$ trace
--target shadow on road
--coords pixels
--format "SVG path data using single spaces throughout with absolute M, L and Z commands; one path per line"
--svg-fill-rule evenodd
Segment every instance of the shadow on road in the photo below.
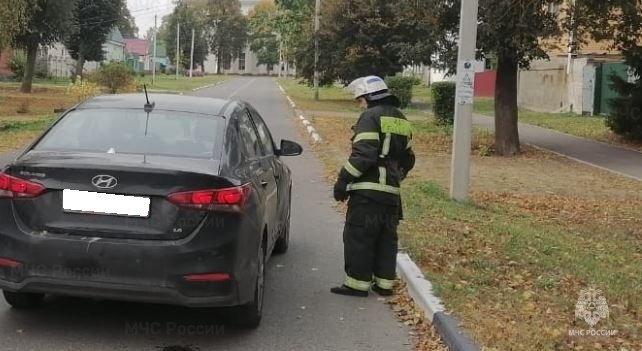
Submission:
M 154 339 L 156 349 L 164 351 L 200 351 L 199 344 L 211 344 L 212 340 L 222 341 L 241 338 L 254 332 L 225 324 L 226 317 L 232 312 L 228 309 L 194 309 L 172 306 L 99 300 L 56 296 L 48 296 L 42 307 L 34 310 L 9 310 L 0 317 L 0 324 L 7 325 L 25 326 L 26 332 L 37 335 L 51 333 L 52 328 L 65 330 L 66 332 L 84 339 L 100 339 L 100 336 L 110 335 L 116 338 L 120 335 L 131 342 L 138 338 L 140 342 L 147 343 L 149 339 Z

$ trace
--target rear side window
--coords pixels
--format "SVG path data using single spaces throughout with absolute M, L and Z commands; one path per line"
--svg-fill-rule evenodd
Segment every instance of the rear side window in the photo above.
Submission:
M 253 124 L 247 112 L 243 112 L 239 114 L 239 130 L 244 150 L 246 151 L 245 154 L 251 159 L 257 158 L 262 156 L 263 152 L 261 148 L 261 143 Z
M 258 133 L 260 140 L 267 155 L 274 155 L 274 146 L 273 141 L 267 126 L 260 116 L 256 112 L 252 111 L 252 118 L 255 123 Z
M 150 114 L 148 119 L 146 113 L 142 110 L 109 110 L 79 110 L 71 112 L 52 128 L 34 148 L 38 150 L 49 150 L 162 155 L 198 158 L 215 158 L 219 154 L 221 129 L 224 125 L 224 120 L 220 117 L 188 113 L 164 111 L 155 111 Z

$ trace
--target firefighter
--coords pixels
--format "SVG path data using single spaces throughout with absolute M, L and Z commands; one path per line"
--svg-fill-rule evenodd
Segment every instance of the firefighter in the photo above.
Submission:
M 367 297 L 370 289 L 382 296 L 389 296 L 393 294 L 393 283 L 396 276 L 396 258 L 398 246 L 397 227 L 402 217 L 400 190 L 400 183 L 414 167 L 415 157 L 411 147 L 412 131 L 411 124 L 399 109 L 400 103 L 398 98 L 391 94 L 385 82 L 377 75 L 356 79 L 347 87 L 364 110 L 353 129 L 352 152 L 347 162 L 340 172 L 334 188 L 334 198 L 338 201 L 343 202 L 349 199 L 345 226 L 343 235 L 346 278 L 343 285 L 331 289 L 332 293 L 351 296 Z

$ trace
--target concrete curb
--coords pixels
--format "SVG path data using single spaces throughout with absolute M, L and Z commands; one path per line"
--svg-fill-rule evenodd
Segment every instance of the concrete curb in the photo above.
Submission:
M 297 107 L 295 103 L 287 94 L 284 88 L 279 84 L 277 84 L 282 93 L 284 94 L 290 105 L 295 111 L 295 113 L 298 113 L 300 119 L 306 129 L 306 130 L 313 140 L 315 144 L 322 142 L 322 138 L 313 126 L 311 122 L 305 118 L 302 111 L 297 110 Z
M 451 316 L 447 314 L 441 300 L 434 295 L 432 284 L 424 276 L 420 269 L 412 260 L 408 254 L 403 253 L 399 253 L 397 257 L 397 266 L 400 277 L 406 282 L 409 293 L 415 302 L 424 312 L 426 317 L 434 327 L 451 351 L 480 351 L 480 347 L 475 344 L 459 327 L 459 322 Z

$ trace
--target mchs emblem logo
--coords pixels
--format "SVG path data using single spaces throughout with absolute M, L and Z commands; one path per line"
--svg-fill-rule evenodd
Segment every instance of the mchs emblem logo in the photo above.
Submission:
M 607 319 L 609 316 L 609 308 L 606 299 L 602 294 L 601 290 L 593 288 L 588 288 L 581 291 L 579 298 L 575 306 L 575 314 L 576 318 L 584 320 L 592 329 L 601 319 Z

